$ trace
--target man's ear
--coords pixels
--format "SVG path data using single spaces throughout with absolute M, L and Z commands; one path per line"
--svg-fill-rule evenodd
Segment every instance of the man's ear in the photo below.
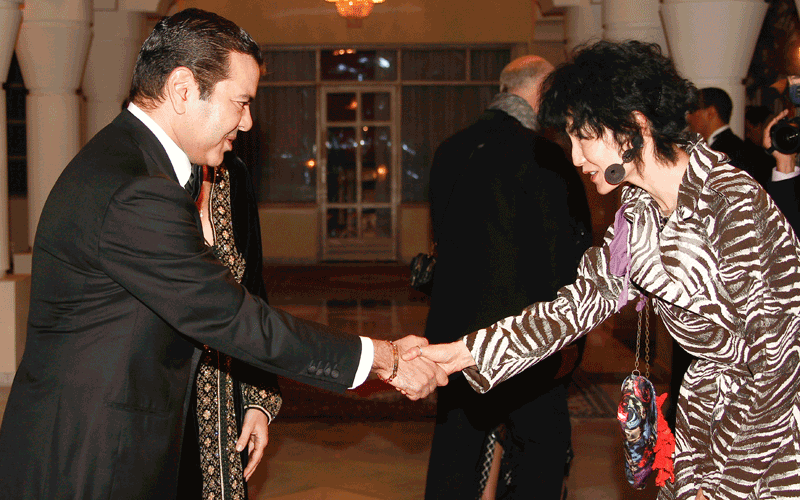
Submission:
M 177 114 L 184 114 L 187 109 L 187 104 L 193 93 L 198 91 L 196 82 L 193 73 L 186 67 L 181 66 L 174 69 L 170 74 L 167 79 L 165 92 L 167 100 Z
M 717 106 L 712 105 L 707 108 L 707 116 L 709 121 L 718 119 L 722 121 L 719 115 L 719 113 L 716 107 Z

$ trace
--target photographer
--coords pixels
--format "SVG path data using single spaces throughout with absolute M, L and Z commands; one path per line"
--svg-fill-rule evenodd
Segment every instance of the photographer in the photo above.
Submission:
M 797 129 L 797 137 L 794 143 L 786 139 L 786 133 L 780 135 L 781 131 L 791 126 L 797 127 L 797 123 L 790 125 L 786 119 L 789 114 L 790 110 L 786 109 L 773 118 L 764 129 L 763 144 L 776 160 L 776 165 L 772 173 L 771 182 L 767 185 L 767 190 L 794 230 L 795 234 L 800 234 L 800 169 L 797 165 L 797 154 L 800 147 L 800 129 Z M 786 141 L 786 144 L 776 144 L 781 141 Z M 774 145 L 773 136 L 776 140 Z

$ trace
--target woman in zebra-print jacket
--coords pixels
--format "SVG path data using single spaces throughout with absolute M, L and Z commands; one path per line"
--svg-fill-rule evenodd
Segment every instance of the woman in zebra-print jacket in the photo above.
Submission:
M 750 176 L 728 164 L 725 156 L 709 149 L 701 139 L 689 136 L 685 116 L 696 103 L 696 87 L 681 77 L 657 46 L 638 42 L 601 42 L 577 52 L 572 62 L 559 67 L 547 80 L 539 119 L 567 131 L 571 140 L 573 162 L 590 177 L 602 195 L 624 182 L 619 212 L 602 245 L 586 251 L 575 282 L 561 289 L 553 302 L 532 304 L 517 316 L 508 318 L 453 343 L 421 348 L 421 354 L 440 363 L 449 373 L 461 369 L 475 389 L 482 393 L 562 348 L 598 326 L 628 301 L 649 297 L 671 335 L 697 359 L 687 372 L 679 397 L 674 465 L 675 478 L 660 490 L 659 499 L 800 499 L 800 251 L 797 237 L 772 200 Z

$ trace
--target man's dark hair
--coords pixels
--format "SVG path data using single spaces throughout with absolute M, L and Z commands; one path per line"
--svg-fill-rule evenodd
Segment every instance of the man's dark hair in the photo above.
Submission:
M 232 22 L 216 14 L 195 8 L 190 8 L 160 20 L 142 46 L 135 65 L 129 99 L 137 104 L 146 105 L 163 100 L 167 77 L 176 67 L 186 67 L 192 72 L 198 84 L 201 99 L 208 99 L 216 83 L 229 77 L 231 51 L 252 56 L 261 67 L 263 61 L 260 49 L 247 32 Z
M 697 88 L 678 73 L 672 61 L 663 55 L 659 45 L 637 41 L 615 42 L 601 41 L 594 44 L 577 48 L 572 60 L 559 66 L 545 79 L 539 118 L 543 126 L 565 131 L 581 138 L 599 138 L 607 128 L 621 149 L 626 148 L 628 144 L 641 145 L 642 134 L 633 112 L 638 112 L 646 118 L 655 144 L 655 156 L 659 161 L 673 163 L 677 158 L 675 146 L 687 144 L 691 136 L 687 126 L 686 113 L 697 106 Z M 636 147 L 633 162 L 639 166 L 642 160 L 641 147 Z
M 704 109 L 713 106 L 716 110 L 719 117 L 725 124 L 729 123 L 732 112 L 733 104 L 731 98 L 724 89 L 713 87 L 708 87 L 700 90 L 700 107 Z

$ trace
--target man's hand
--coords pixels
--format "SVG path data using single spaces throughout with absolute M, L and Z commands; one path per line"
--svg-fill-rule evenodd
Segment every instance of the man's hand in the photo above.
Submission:
M 794 172 L 796 163 L 794 154 L 788 155 L 772 149 L 772 154 L 776 161 L 776 171 L 784 173 L 790 173 Z M 763 140 L 763 147 L 770 150 L 773 145 L 770 132 L 773 126 L 781 119 L 785 118 L 789 114 L 789 109 L 783 111 L 773 118 L 764 129 Z
M 241 434 L 236 444 L 236 448 L 237 452 L 241 452 L 248 445 L 248 463 L 244 473 L 245 482 L 249 479 L 262 459 L 264 451 L 268 442 L 268 417 L 264 412 L 256 408 L 251 408 L 246 410 L 243 421 L 242 430 Z
M 402 355 L 402 359 L 406 361 L 422 358 L 429 360 L 437 364 L 448 375 L 472 366 L 477 365 L 462 339 L 451 343 L 428 345 L 410 348 Z
M 447 374 L 433 362 L 417 357 L 407 360 L 403 359 L 403 355 L 408 349 L 428 345 L 427 339 L 414 336 L 409 336 L 394 342 L 399 352 L 397 375 L 389 383 L 410 399 L 417 400 L 425 397 L 431 393 L 437 386 L 446 385 L 448 381 Z M 373 363 L 373 371 L 383 379 L 387 379 L 391 376 L 394 363 L 392 350 L 388 342 L 372 340 L 375 346 L 375 359 Z

